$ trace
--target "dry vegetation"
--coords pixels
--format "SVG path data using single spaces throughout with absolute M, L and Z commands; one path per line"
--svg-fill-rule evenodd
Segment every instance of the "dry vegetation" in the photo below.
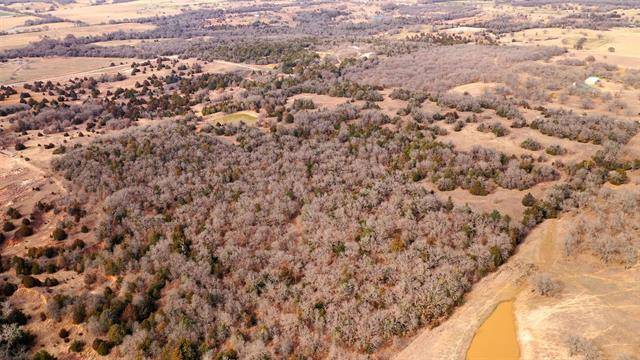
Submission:
M 41 1 L 0 0 L 0 70 L 0 272 L 0 358 L 159 358 L 166 359 L 389 358 L 464 358 L 475 331 L 498 303 L 508 299 L 522 358 L 601 358 L 617 353 L 638 353 L 637 326 L 623 319 L 640 319 L 626 297 L 613 293 L 637 294 L 637 212 L 640 70 L 634 67 L 638 1 L 537 1 L 374 3 L 297 2 Z M 621 289 L 609 292 L 606 284 L 617 279 Z M 605 330 L 603 318 L 620 318 Z M 612 295 L 606 306 L 594 299 Z

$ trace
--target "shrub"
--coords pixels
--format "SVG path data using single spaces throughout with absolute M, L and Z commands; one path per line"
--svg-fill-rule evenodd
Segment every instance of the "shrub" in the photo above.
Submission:
M 574 225 L 564 239 L 564 252 L 568 256 L 580 251 L 589 251 L 606 263 L 619 263 L 629 267 L 637 265 L 639 243 L 637 242 L 640 219 L 640 214 L 637 210 L 640 198 L 637 192 L 624 189 L 603 192 L 601 196 L 605 201 L 593 201 L 585 204 L 587 209 L 578 215 Z M 589 216 L 590 211 L 598 216 L 593 217 Z
M 10 218 L 14 219 L 18 219 L 22 217 L 21 213 L 16 209 L 12 207 L 9 207 L 6 213 Z
M 542 149 L 542 145 L 534 139 L 528 138 L 527 139 L 523 141 L 520 145 L 522 148 L 533 151 L 537 151 L 541 149 Z
M 15 233 L 16 236 L 21 237 L 27 237 L 33 235 L 33 228 L 30 226 L 22 224 Z
M 295 99 L 293 103 L 292 108 L 296 110 L 313 109 L 315 109 L 315 105 L 312 99 L 302 98 L 298 98 L 300 99 Z
M 68 338 L 70 334 L 69 330 L 65 329 L 66 328 L 61 328 L 58 334 L 60 338 L 64 339 Z
M 285 117 L 284 118 L 285 122 L 288 123 L 293 123 L 294 119 L 294 117 L 291 113 L 287 113 Z
M 56 273 L 58 269 L 57 269 L 56 265 L 52 263 L 47 263 L 45 267 L 45 271 L 50 274 Z
M 49 277 L 47 277 L 44 282 L 44 286 L 47 287 L 53 287 L 59 285 L 59 281 L 57 279 Z
M 1 285 L 0 286 L 0 294 L 6 297 L 9 297 L 13 295 L 17 289 L 17 285 L 7 282 L 6 282 Z
M 568 338 L 567 343 L 569 347 L 569 352 L 571 356 L 577 356 L 575 355 L 583 356 L 585 360 L 597 360 L 601 358 L 600 350 L 593 344 L 593 342 L 583 337 L 575 335 L 572 335 Z
M 481 132 L 492 132 L 495 136 L 500 137 L 502 137 L 508 134 L 509 130 L 502 125 L 501 123 L 497 121 L 489 125 L 482 123 L 478 125 L 477 130 Z
M 26 146 L 22 143 L 16 143 L 14 147 L 15 150 L 17 151 L 21 151 L 26 149 Z
M 40 350 L 33 356 L 33 360 L 55 360 L 58 359 L 54 356 L 50 354 L 45 350 Z
M 522 201 L 522 205 L 526 207 L 528 207 L 532 206 L 536 203 L 536 199 L 535 198 L 531 193 L 527 193 L 523 198 Z
M 498 137 L 502 137 L 508 134 L 510 132 L 500 123 L 495 122 L 491 127 L 491 132 Z
M 5 232 L 11 231 L 15 229 L 15 225 L 11 222 L 9 221 L 5 221 L 3 224 L 3 231 L 7 231 Z
M 476 179 L 472 185 L 469 190 L 469 191 L 472 195 L 481 196 L 486 196 L 488 193 L 484 185 L 481 181 L 477 180 Z
M 83 323 L 86 319 L 86 307 L 84 303 L 80 302 L 79 302 L 75 304 L 74 303 L 72 310 L 72 321 L 74 324 L 78 324 Z
M 567 153 L 567 150 L 563 147 L 559 145 L 555 144 L 553 145 L 551 145 L 545 149 L 545 152 L 550 155 L 554 156 L 559 155 L 563 155 Z
M 77 239 L 75 239 L 70 248 L 71 248 L 71 250 L 79 249 L 83 249 L 86 245 L 83 240 Z
M 52 154 L 57 155 L 66 153 L 66 147 L 63 145 L 61 145 L 61 146 L 57 148 L 52 151 Z
M 4 356 L 5 354 L 7 359 L 17 358 L 18 359 L 22 358 L 24 350 L 27 350 L 33 346 L 35 338 L 35 336 L 28 331 L 13 327 L 5 327 L 4 329 L 9 330 L 4 334 L 6 337 L 3 336 L 3 342 L 2 346 L 3 354 Z M 9 347 L 5 346 L 9 344 Z
M 532 280 L 532 284 L 534 291 L 540 295 L 545 296 L 554 296 L 560 289 L 560 284 L 552 279 L 549 274 L 545 273 L 541 273 L 534 276 Z
M 399 252 L 405 249 L 406 245 L 404 241 L 401 238 L 397 237 L 392 240 L 390 244 L 390 251 L 393 252 Z
M 97 353 L 102 356 L 105 356 L 109 354 L 111 350 L 111 345 L 109 342 L 99 338 L 97 338 L 92 342 L 92 347 L 96 352 Z
M 233 349 L 228 349 L 217 353 L 214 359 L 217 360 L 235 360 L 239 359 L 237 352 Z
M 76 340 L 72 342 L 69 348 L 70 351 L 78 353 L 83 351 L 86 343 L 80 340 Z
M 38 287 L 42 285 L 41 281 L 29 275 L 27 275 L 22 277 L 22 285 L 27 288 Z
M 87 233 L 89 232 L 89 228 L 85 225 L 82 225 L 81 229 L 79 230 L 83 233 Z
M 22 258 L 16 256 L 13 260 L 13 265 L 15 269 L 16 274 L 19 275 L 27 275 L 31 274 L 31 264 Z
M 21 326 L 25 325 L 28 321 L 27 317 L 21 310 L 17 309 L 12 309 L 9 313 L 3 320 L 2 318 L 2 323 L 11 324 L 15 324 Z
M 625 170 L 623 169 L 617 169 L 619 170 L 610 171 L 608 175 L 608 180 L 611 184 L 616 185 L 621 185 L 627 183 L 629 180 Z
M 59 241 L 65 240 L 67 237 L 68 236 L 65 230 L 61 228 L 57 228 L 53 231 L 52 235 L 53 239 Z
M 201 358 L 200 352 L 199 351 L 197 345 L 186 339 L 182 339 L 174 348 L 171 355 L 171 359 L 188 360 L 197 360 Z M 227 357 L 227 359 L 232 359 L 234 358 Z
M 37 275 L 42 273 L 42 271 L 39 264 L 40 263 L 34 262 L 31 265 L 30 274 L 33 275 Z
M 126 335 L 126 330 L 122 325 L 118 324 L 113 324 L 109 329 L 107 336 L 111 344 L 117 345 L 121 344 L 123 339 Z

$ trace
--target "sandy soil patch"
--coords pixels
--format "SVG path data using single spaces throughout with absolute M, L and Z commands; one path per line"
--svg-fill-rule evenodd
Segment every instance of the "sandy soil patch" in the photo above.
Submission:
M 240 70 L 263 71 L 270 71 L 274 69 L 276 65 L 275 64 L 265 65 L 246 64 L 238 63 L 231 62 L 222 60 L 214 60 L 216 61 L 203 62 L 199 62 L 202 66 L 204 72 L 220 73 L 233 71 Z M 196 61 L 194 59 L 190 59 L 191 63 Z
M 473 82 L 475 83 L 471 83 L 462 85 L 452 88 L 451 91 L 460 93 L 462 94 L 467 93 L 473 96 L 479 96 L 483 95 L 487 91 L 491 91 L 503 84 L 497 83 Z
M 375 103 L 380 106 L 383 112 L 387 115 L 391 117 L 396 116 L 398 110 L 406 108 L 407 104 L 407 101 L 397 99 L 393 99 L 388 96 L 392 91 L 392 89 L 386 89 L 380 92 L 383 96 L 383 101 Z M 424 104 L 429 103 L 426 100 Z

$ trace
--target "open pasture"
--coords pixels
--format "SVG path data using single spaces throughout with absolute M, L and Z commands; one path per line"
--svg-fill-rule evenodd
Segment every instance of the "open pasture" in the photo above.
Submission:
M 141 31 L 153 29 L 153 25 L 146 24 L 130 23 L 113 24 L 89 26 L 79 26 L 69 23 L 63 23 L 59 24 L 49 24 L 49 30 L 44 31 L 46 25 L 42 25 L 35 27 L 43 31 L 26 32 L 4 35 L 0 36 L 0 51 L 5 50 L 23 47 L 33 42 L 39 41 L 46 37 L 54 39 L 61 39 L 69 35 L 72 35 L 77 37 L 84 36 L 100 35 L 117 31 Z
M 12 84 L 40 80 L 62 81 L 71 77 L 82 76 L 95 76 L 105 73 L 125 72 L 130 69 L 129 65 L 132 61 L 131 59 L 109 58 L 82 58 L 60 57 L 54 57 L 52 58 L 25 58 L 12 60 L 5 63 L 0 63 L 0 84 Z M 111 66 L 112 62 L 116 66 Z M 56 71 L 52 72 L 53 67 Z

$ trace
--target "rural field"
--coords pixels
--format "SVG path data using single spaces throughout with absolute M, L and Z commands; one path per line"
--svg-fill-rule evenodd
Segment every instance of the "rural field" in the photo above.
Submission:
M 0 359 L 280 359 L 640 360 L 640 16 L 640 0 L 355 1 L 257 0 L 0 0 L 0 355 Z

